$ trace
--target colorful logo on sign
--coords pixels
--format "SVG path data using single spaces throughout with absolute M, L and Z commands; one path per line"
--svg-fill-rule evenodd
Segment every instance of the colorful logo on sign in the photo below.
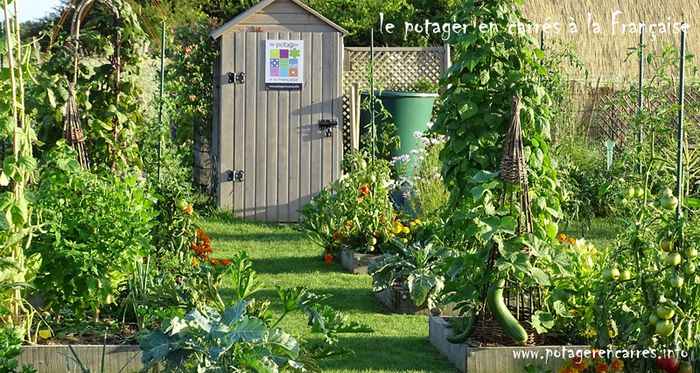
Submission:
M 303 68 L 302 64 L 303 58 L 303 41 L 285 40 L 267 40 L 266 51 L 266 83 L 303 84 Z

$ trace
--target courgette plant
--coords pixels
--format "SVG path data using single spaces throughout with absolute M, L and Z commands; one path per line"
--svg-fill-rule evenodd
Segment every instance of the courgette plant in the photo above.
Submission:
M 192 309 L 183 317 L 177 316 L 163 320 L 160 327 L 142 338 L 140 342 L 144 372 L 161 365 L 169 372 L 267 372 L 290 371 L 320 371 L 315 359 L 350 353 L 348 349 L 339 345 L 337 335 L 343 333 L 369 333 L 373 330 L 365 325 L 350 321 L 343 315 L 320 303 L 329 297 L 314 294 L 302 287 L 283 289 L 277 286 L 278 300 L 282 308 L 282 314 L 275 320 L 268 301 L 260 302 L 251 297 L 259 287 L 249 259 L 243 254 L 237 254 L 238 262 L 231 270 L 231 278 L 235 292 L 233 302 L 219 309 L 205 304 Z M 308 324 L 312 333 L 321 336 L 309 341 L 295 337 L 283 331 L 278 325 L 291 313 L 305 313 L 308 317 Z

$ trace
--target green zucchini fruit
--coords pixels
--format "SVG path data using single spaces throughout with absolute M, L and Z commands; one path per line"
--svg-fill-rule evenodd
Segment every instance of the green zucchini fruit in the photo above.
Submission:
M 500 279 L 489 286 L 487 293 L 487 302 L 488 308 L 492 315 L 511 338 L 515 341 L 521 343 L 525 343 L 528 339 L 528 335 L 525 329 L 520 324 L 516 318 L 512 315 L 504 303 L 503 292 L 506 280 Z
M 468 317 L 468 322 L 466 327 L 464 331 L 458 334 L 449 335 L 447 338 L 448 342 L 455 344 L 460 344 L 465 342 L 473 333 L 476 327 L 477 321 L 477 312 L 471 311 Z

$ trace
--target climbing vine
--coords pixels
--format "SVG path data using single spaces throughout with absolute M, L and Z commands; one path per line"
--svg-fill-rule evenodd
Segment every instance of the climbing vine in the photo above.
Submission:
M 78 79 L 75 89 L 79 116 L 86 135 L 86 146 L 91 162 L 97 168 L 107 168 L 118 170 L 140 165 L 139 144 L 146 125 L 142 95 L 140 69 L 146 53 L 146 36 L 129 4 L 122 0 L 112 0 L 113 7 L 104 6 L 101 1 L 96 1 L 85 15 L 79 37 Z M 73 53 L 69 34 L 64 34 L 54 44 L 38 78 L 37 94 L 31 105 L 41 122 L 40 132 L 42 140 L 50 145 L 56 142 L 62 135 L 65 105 L 68 99 L 68 85 L 72 79 Z
M 470 205 L 474 202 L 472 189 L 481 182 L 474 177 L 481 172 L 498 172 L 505 137 L 510 122 L 511 104 L 515 96 L 522 97 L 521 117 L 525 151 L 533 200 L 533 213 L 540 222 L 553 222 L 559 214 L 558 186 L 555 167 L 549 155 L 548 143 L 550 139 L 551 99 L 543 83 L 548 79 L 547 72 L 541 63 L 543 52 L 534 46 L 534 40 L 529 36 L 511 32 L 510 24 L 517 22 L 527 22 L 516 7 L 520 0 L 508 0 L 486 1 L 472 0 L 464 3 L 457 18 L 478 24 L 496 25 L 491 31 L 482 31 L 477 28 L 469 28 L 467 33 L 458 36 L 453 42 L 456 59 L 443 85 L 446 89 L 443 96 L 444 104 L 439 111 L 434 129 L 438 133 L 448 136 L 448 141 L 441 155 L 443 161 L 445 178 L 452 192 L 452 206 Z M 556 230 L 551 228 L 550 237 L 554 237 Z M 500 193 L 500 186 L 493 193 Z
M 31 241 L 33 227 L 32 222 L 32 214 L 25 190 L 36 167 L 36 162 L 32 155 L 32 145 L 35 139 L 30 119 L 25 110 L 25 77 L 31 67 L 20 42 L 20 28 L 16 17 L 17 11 L 16 2 L 12 12 L 10 6 L 13 1 L 3 0 L 1 4 L 4 15 L 4 27 L 10 37 L 5 37 L 0 52 L 6 53 L 9 64 L 0 71 L 3 77 L 0 81 L 0 133 L 3 143 L 11 145 L 11 149 L 2 155 L 2 169 L 0 173 L 0 321 L 19 328 L 22 337 L 29 338 L 34 313 L 28 303 L 24 300 L 23 291 L 30 276 L 25 251 Z

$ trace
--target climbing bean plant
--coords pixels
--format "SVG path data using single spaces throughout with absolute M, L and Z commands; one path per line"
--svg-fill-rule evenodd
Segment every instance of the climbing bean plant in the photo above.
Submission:
M 85 132 L 87 148 L 90 160 L 98 168 L 108 168 L 120 171 L 131 166 L 141 166 L 139 146 L 146 128 L 143 94 L 140 84 L 142 63 L 146 54 L 146 36 L 128 2 L 121 0 L 111 0 L 114 8 L 105 5 L 98 0 L 86 14 L 82 24 L 79 38 L 80 44 L 77 85 L 75 89 L 81 123 Z M 63 33 L 58 41 L 52 45 L 48 58 L 37 75 L 37 81 L 30 104 L 41 124 L 40 130 L 41 140 L 50 145 L 56 142 L 62 135 L 64 109 L 68 96 L 68 86 L 73 77 L 73 56 L 69 35 Z
M 32 235 L 32 214 L 25 191 L 33 172 L 36 168 L 36 162 L 32 155 L 32 144 L 35 136 L 25 109 L 25 75 L 31 67 L 20 42 L 20 30 L 16 15 L 17 11 L 16 2 L 11 10 L 12 0 L 3 0 L 1 4 L 4 14 L 4 26 L 7 31 L 0 54 L 6 54 L 9 62 L 0 72 L 0 136 L 4 144 L 9 144 L 9 148 L 2 153 L 2 169 L 0 173 L 0 321 L 18 328 L 21 335 L 25 338 L 29 335 L 33 313 L 30 306 L 25 302 L 22 293 L 29 274 L 25 249 L 29 245 Z
M 447 224 L 447 236 L 465 253 L 450 263 L 448 291 L 454 291 L 456 299 L 468 308 L 479 307 L 484 296 L 482 290 L 485 285 L 500 278 L 510 280 L 516 287 L 549 286 L 553 277 L 567 272 L 567 257 L 550 249 L 558 230 L 556 222 L 560 215 L 559 186 L 555 164 L 549 154 L 551 108 L 552 102 L 545 83 L 551 78 L 543 64 L 544 55 L 530 35 L 519 33 L 515 25 L 528 23 L 518 8 L 523 0 L 468 0 L 463 3 L 456 18 L 475 26 L 451 40 L 456 58 L 443 83 L 443 103 L 437 114 L 434 131 L 448 138 L 441 155 L 445 181 L 451 192 L 450 204 L 454 212 Z M 517 231 L 518 204 L 502 198 L 507 189 L 498 178 L 504 143 L 510 125 L 513 98 L 521 97 L 520 114 L 534 223 L 533 231 L 523 235 Z M 538 313 L 533 316 L 532 324 L 541 332 L 552 324 L 550 314 Z M 517 185 L 515 191 L 521 191 Z
M 472 178 L 483 170 L 493 172 L 499 169 L 504 137 L 509 127 L 512 101 L 515 95 L 523 98 L 520 113 L 530 182 L 534 193 L 533 213 L 542 221 L 558 215 L 559 205 L 557 190 L 556 170 L 549 155 L 547 143 L 550 139 L 551 101 L 543 82 L 549 79 L 546 70 L 542 64 L 543 52 L 534 45 L 534 40 L 528 35 L 519 34 L 511 29 L 511 24 L 518 22 L 527 22 L 516 7 L 522 0 L 507 0 L 487 1 L 472 0 L 464 3 L 457 17 L 466 21 L 494 26 L 491 31 L 482 31 L 477 28 L 469 28 L 467 33 L 458 36 L 453 42 L 456 59 L 443 83 L 446 90 L 443 95 L 444 103 L 439 112 L 434 127 L 435 131 L 448 136 L 448 141 L 441 155 L 443 161 L 445 178 L 452 191 L 452 206 L 472 202 L 472 188 L 479 183 Z

